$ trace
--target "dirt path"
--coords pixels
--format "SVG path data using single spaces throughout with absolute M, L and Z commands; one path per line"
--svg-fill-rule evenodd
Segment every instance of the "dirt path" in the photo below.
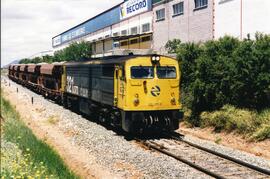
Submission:
M 121 178 L 114 175 L 108 171 L 103 167 L 97 164 L 95 157 L 88 153 L 86 149 L 77 146 L 73 144 L 68 139 L 71 135 L 66 134 L 62 131 L 55 125 L 50 124 L 42 115 L 42 111 L 44 111 L 44 107 L 37 105 L 32 105 L 30 100 L 24 100 L 28 96 L 21 93 L 16 93 L 16 88 L 10 87 L 6 84 L 2 83 L 3 95 L 5 99 L 9 100 L 11 104 L 15 106 L 16 110 L 20 113 L 22 119 L 25 123 L 33 132 L 38 138 L 44 141 L 55 149 L 63 159 L 70 169 L 83 178 Z
M 213 132 L 213 129 L 209 128 L 202 129 L 200 128 L 189 128 L 187 127 L 183 124 L 182 123 L 179 132 L 186 135 L 190 135 L 198 138 L 210 141 L 212 141 L 221 145 L 240 150 L 265 158 L 269 160 L 270 158 L 270 139 L 260 142 L 249 142 L 244 139 L 239 135 L 233 134 L 223 133 L 225 132 L 217 133 Z

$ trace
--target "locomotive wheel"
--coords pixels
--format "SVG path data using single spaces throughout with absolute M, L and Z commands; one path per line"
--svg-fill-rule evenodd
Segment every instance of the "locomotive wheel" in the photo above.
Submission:
M 101 123 L 106 123 L 107 120 L 106 119 L 104 116 L 100 115 L 98 119 Z
M 62 106 L 67 109 L 68 107 L 67 98 L 68 97 L 64 96 L 63 97 L 61 100 Z

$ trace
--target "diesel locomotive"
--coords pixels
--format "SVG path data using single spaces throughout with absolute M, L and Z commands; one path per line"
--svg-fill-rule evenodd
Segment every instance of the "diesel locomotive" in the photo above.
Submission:
M 129 55 L 125 56 L 117 56 L 105 57 L 98 59 L 92 59 L 88 61 L 47 64 L 30 64 L 10 65 L 8 77 L 16 82 L 26 86 L 38 93 L 42 94 L 44 97 L 52 99 L 66 107 L 87 115 L 94 116 L 100 121 L 106 123 L 122 128 L 125 132 L 135 133 L 153 130 L 163 130 L 172 131 L 179 128 L 179 120 L 182 118 L 180 96 L 180 78 L 181 76 L 177 60 L 166 56 L 156 55 Z

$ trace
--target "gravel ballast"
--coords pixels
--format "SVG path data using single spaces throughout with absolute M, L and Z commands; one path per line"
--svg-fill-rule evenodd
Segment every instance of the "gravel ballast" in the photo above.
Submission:
M 263 158 L 259 157 L 256 156 L 243 151 L 241 151 L 231 148 L 224 146 L 219 145 L 213 142 L 200 139 L 193 137 L 189 135 L 185 135 L 185 140 L 196 144 L 204 147 L 229 156 L 243 161 L 251 164 L 265 169 L 270 170 L 270 161 Z
M 25 88 L 10 81 L 11 86 L 9 87 L 6 82 L 5 87 L 10 93 L 16 93 L 16 87 L 19 91 L 18 100 L 31 101 L 31 97 L 34 97 L 34 106 L 41 106 L 43 110 L 40 111 L 45 120 L 53 116 L 58 119 L 55 127 L 64 133 L 71 133 L 69 139 L 72 145 L 85 148 L 92 156 L 95 156 L 96 162 L 118 176 L 126 178 L 134 177 L 139 178 L 210 178 L 210 177 L 192 168 L 185 164 L 179 162 L 174 159 L 158 153 L 145 149 L 134 141 L 129 141 L 123 136 L 118 134 L 114 131 L 83 117 L 60 106 Z M 235 157 L 268 169 L 270 168 L 269 161 L 244 152 L 238 151 L 209 142 L 205 141 L 189 136 L 185 136 L 185 139 L 208 148 L 210 148 L 222 153 Z

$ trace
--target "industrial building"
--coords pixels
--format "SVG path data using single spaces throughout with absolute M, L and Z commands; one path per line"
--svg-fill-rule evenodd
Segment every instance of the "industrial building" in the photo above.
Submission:
M 270 33 L 270 23 L 265 23 L 270 15 L 266 8 L 270 5 L 269 0 L 200 0 L 127 0 L 119 4 L 52 38 L 52 42 L 53 50 L 56 51 L 64 48 L 73 42 L 78 42 L 83 40 L 92 42 L 93 55 L 97 57 L 105 55 L 116 49 L 153 49 L 160 53 L 167 53 L 164 47 L 168 40 L 179 39 L 183 42 L 195 42 L 204 41 L 221 37 L 225 35 L 231 35 L 242 39 L 248 33 L 253 34 L 257 31 L 266 33 Z
M 269 11 L 270 4 L 270 0 L 220 0 L 215 3 L 214 7 L 215 13 L 215 28 L 214 26 L 215 31 L 214 35 L 216 39 L 225 35 L 230 35 L 242 39 L 247 37 L 247 33 L 251 35 L 249 36 L 253 39 L 256 32 L 262 32 L 270 35 L 270 9 Z

